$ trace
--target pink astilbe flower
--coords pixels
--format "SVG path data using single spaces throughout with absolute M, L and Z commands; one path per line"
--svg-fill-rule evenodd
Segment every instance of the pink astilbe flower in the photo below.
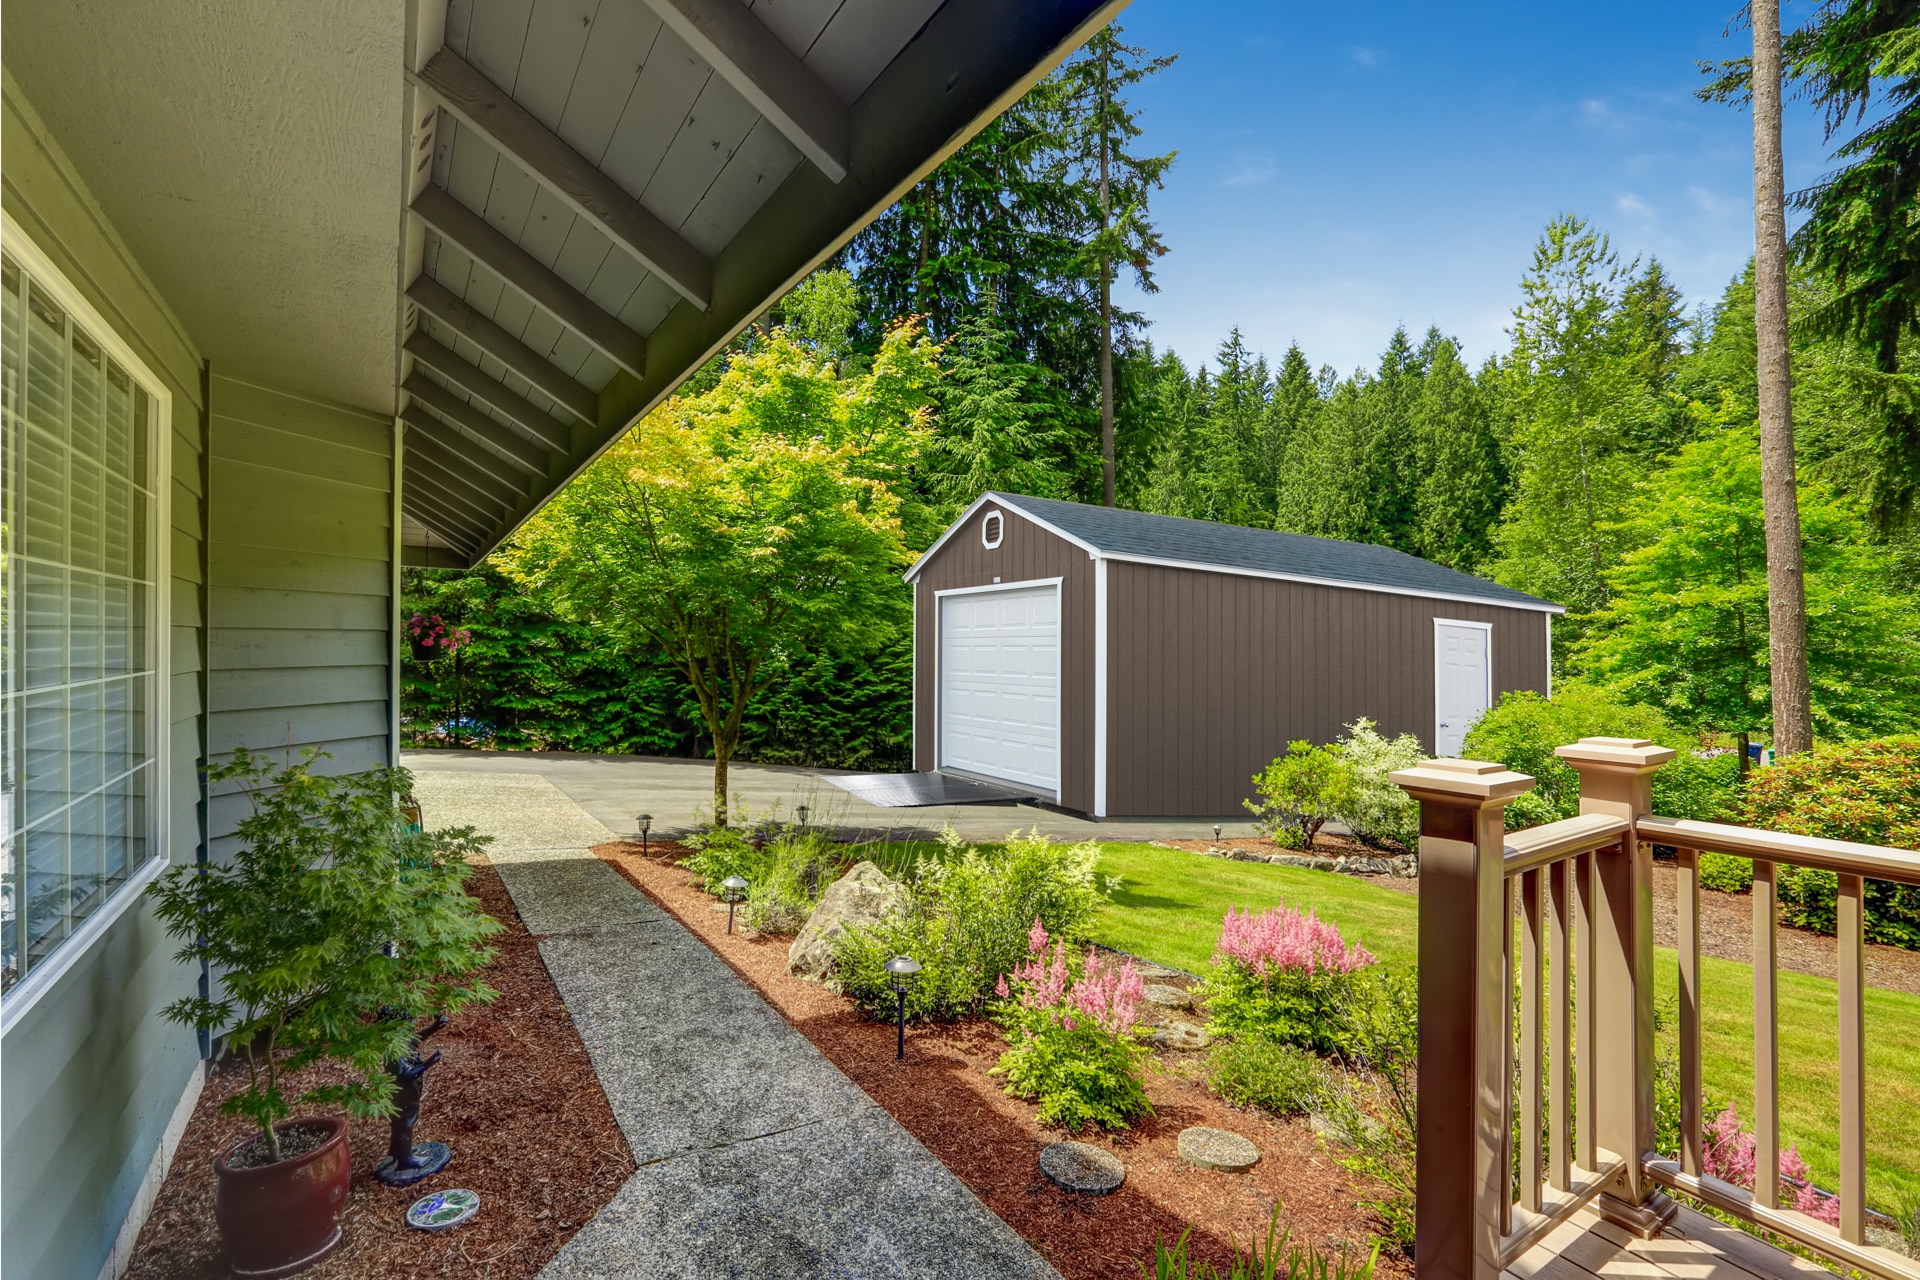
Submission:
M 1029 934 L 1030 959 L 999 979 L 994 990 L 1004 999 L 1012 993 L 1008 978 L 1020 986 L 1019 1003 L 1025 1008 L 1053 1018 L 1069 1031 L 1083 1021 L 1097 1024 L 1118 1035 L 1132 1034 L 1143 998 L 1143 982 L 1130 958 L 1117 966 L 1090 950 L 1081 976 L 1074 980 L 1064 942 L 1055 942 L 1050 955 L 1047 950 L 1049 935 L 1037 917 Z
M 1229 908 L 1215 954 L 1245 966 L 1263 978 L 1276 970 L 1312 975 L 1322 973 L 1348 974 L 1375 962 L 1375 957 L 1358 945 L 1346 943 L 1336 924 L 1320 921 L 1312 910 L 1304 913 L 1280 904 L 1258 915 Z
M 1743 1129 L 1735 1108 L 1729 1104 L 1702 1132 L 1704 1166 L 1707 1175 L 1736 1186 L 1753 1189 L 1757 1168 L 1757 1144 L 1754 1136 Z M 1839 1224 L 1839 1199 L 1820 1191 L 1812 1184 L 1810 1168 L 1799 1154 L 1797 1144 L 1790 1144 L 1778 1157 L 1778 1174 L 1795 1210 L 1831 1225 Z

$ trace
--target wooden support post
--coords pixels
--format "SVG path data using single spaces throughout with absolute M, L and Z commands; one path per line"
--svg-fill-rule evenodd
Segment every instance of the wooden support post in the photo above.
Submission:
M 1494 763 L 1434 759 L 1390 777 L 1420 803 L 1419 1028 L 1420 1102 L 1416 1154 L 1420 1192 L 1416 1205 L 1416 1274 L 1419 1280 L 1498 1280 L 1502 1222 L 1510 1208 L 1505 1101 L 1509 1091 L 1509 972 L 1506 959 L 1511 922 L 1505 911 L 1504 810 L 1509 800 L 1531 788 L 1535 780 Z
M 1602 1216 L 1643 1237 L 1650 1237 L 1677 1213 L 1677 1206 L 1645 1177 L 1641 1160 L 1654 1150 L 1654 992 L 1651 845 L 1638 841 L 1632 824 L 1651 814 L 1651 776 L 1677 753 L 1646 740 L 1596 737 L 1555 749 L 1581 776 L 1580 813 L 1617 817 L 1630 823 L 1619 847 L 1594 854 L 1598 896 L 1593 922 L 1593 970 L 1577 976 L 1582 987 L 1591 984 L 1595 1039 L 1593 1058 L 1577 1065 L 1582 1074 L 1591 1072 L 1596 1147 L 1624 1158 L 1625 1167 L 1594 1205 Z

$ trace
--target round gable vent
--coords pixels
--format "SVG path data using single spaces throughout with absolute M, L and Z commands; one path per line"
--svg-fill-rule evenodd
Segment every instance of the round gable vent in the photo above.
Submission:
M 1004 515 L 998 511 L 990 511 L 983 520 L 981 527 L 981 537 L 984 546 L 990 549 L 1000 546 L 1003 534 Z

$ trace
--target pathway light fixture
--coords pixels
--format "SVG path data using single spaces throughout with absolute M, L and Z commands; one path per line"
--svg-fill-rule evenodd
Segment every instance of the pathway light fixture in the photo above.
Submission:
M 647 856 L 648 844 L 648 835 L 652 821 L 652 815 L 647 813 L 639 813 L 636 819 L 639 832 L 642 838 L 643 848 L 643 856 Z
M 721 883 L 728 906 L 728 923 L 727 931 L 730 936 L 734 931 L 734 914 L 736 905 L 744 898 L 749 882 L 744 878 L 736 874 L 728 877 Z
M 809 807 L 805 804 L 799 804 L 796 810 L 799 824 L 803 829 L 806 825 L 808 820 Z
M 1218 823 L 1212 825 L 1216 844 L 1220 841 L 1222 832 L 1222 825 Z
M 896 1061 L 904 1060 L 905 997 L 922 968 L 919 962 L 908 956 L 900 955 L 888 960 L 884 966 L 890 977 L 897 1004 L 897 1042 Z

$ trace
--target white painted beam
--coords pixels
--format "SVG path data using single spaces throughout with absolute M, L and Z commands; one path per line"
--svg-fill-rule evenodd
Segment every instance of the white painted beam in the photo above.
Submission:
M 416 442 L 423 436 L 442 444 L 453 454 L 489 476 L 523 493 L 529 476 L 539 474 L 526 471 L 516 464 L 475 443 L 465 436 L 452 424 L 434 415 L 417 402 L 408 404 L 400 414 L 402 421 L 415 433 L 411 438 Z
M 555 452 L 570 454 L 570 429 L 554 421 L 553 417 L 423 332 L 415 331 L 404 343 L 403 350 L 417 361 L 431 367 L 470 394 L 476 396 L 520 426 L 526 432 Z
M 597 426 L 598 397 L 510 333 L 430 277 L 422 276 L 408 286 L 405 294 L 409 300 L 474 343 L 482 351 L 522 377 L 584 423 Z
M 645 341 L 558 276 L 442 188 L 428 184 L 411 203 L 411 211 L 541 309 L 594 346 L 620 367 L 640 378 L 645 378 Z
M 468 433 L 511 466 L 530 475 L 543 476 L 547 473 L 547 450 L 527 440 L 495 421 L 427 377 L 416 368 L 402 384 L 402 390 L 447 423 Z
M 848 173 L 848 109 L 804 62 L 738 0 L 645 0 L 647 6 L 834 183 L 840 183 Z
M 712 266 L 703 254 L 674 230 L 478 71 L 450 50 L 442 48 L 418 73 L 418 80 L 440 98 L 444 108 L 489 140 L 496 149 L 609 236 L 618 245 L 704 311 L 711 302 Z

